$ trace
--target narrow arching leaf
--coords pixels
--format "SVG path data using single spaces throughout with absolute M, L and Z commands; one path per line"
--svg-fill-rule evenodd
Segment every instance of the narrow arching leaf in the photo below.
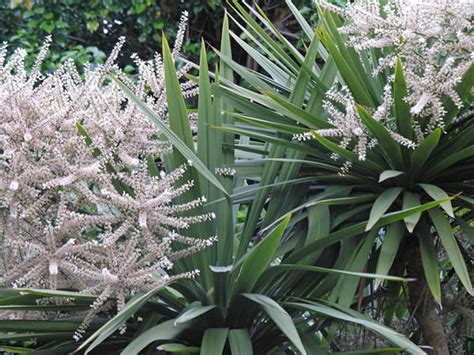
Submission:
M 448 194 L 442 189 L 437 186 L 430 184 L 418 184 L 429 196 L 433 198 L 433 200 L 439 200 L 448 198 Z M 443 203 L 442 202 L 441 206 L 446 212 L 450 217 L 454 218 L 454 213 L 452 207 L 451 201 L 447 201 Z
M 412 116 L 410 112 L 410 107 L 405 99 L 408 95 L 407 88 L 402 66 L 400 59 L 398 59 L 395 66 L 394 82 L 393 87 L 394 105 L 395 115 L 397 126 L 398 132 L 403 136 L 409 139 L 413 138 L 412 122 L 413 120 Z
M 284 232 L 291 218 L 291 214 L 288 214 L 281 223 L 277 226 L 259 243 L 246 254 L 241 260 L 242 265 L 237 280 L 235 281 L 234 294 L 251 291 L 254 285 L 273 259 L 275 258 L 275 254 Z
M 88 345 L 86 352 L 89 352 L 99 345 L 121 327 L 124 322 L 128 319 L 150 299 L 155 294 L 166 286 L 166 283 L 164 285 L 157 287 L 142 295 L 138 295 L 134 297 L 129 301 L 127 303 L 121 311 L 100 328 L 90 336 L 78 347 L 77 351 L 82 350 Z
M 369 219 L 367 224 L 366 231 L 370 230 L 388 210 L 392 205 L 402 191 L 402 188 L 394 187 L 395 188 L 390 188 L 384 191 L 376 200 L 370 212 Z
M 435 208 L 429 211 L 430 218 L 431 218 L 441 240 L 441 242 L 448 255 L 449 259 L 455 270 L 460 280 L 464 286 L 471 295 L 474 295 L 472 285 L 468 271 L 450 224 L 447 218 L 439 208 Z
M 253 349 L 251 340 L 247 329 L 231 329 L 228 336 L 232 355 L 253 355 Z
M 224 351 L 225 345 L 229 331 L 229 328 L 208 328 L 204 333 L 200 353 L 202 355 L 222 355 Z
M 260 294 L 242 294 L 247 298 L 260 305 L 268 315 L 301 353 L 302 355 L 306 355 L 306 351 L 291 317 L 279 304 L 272 299 L 267 296 Z
M 362 315 L 354 311 L 349 314 L 323 304 L 319 304 L 314 302 L 309 303 L 297 302 L 289 302 L 285 305 L 307 311 L 314 312 L 333 318 L 362 325 L 366 328 L 375 332 L 386 339 L 391 343 L 404 349 L 411 354 L 416 354 L 421 355 L 426 353 L 414 344 L 407 338 L 391 329 L 368 319 Z
M 426 137 L 416 148 L 412 153 L 410 170 L 413 176 L 417 176 L 419 172 L 430 157 L 431 154 L 438 144 L 441 136 L 441 129 L 437 128 Z
M 147 330 L 131 341 L 125 348 L 121 353 L 121 355 L 137 355 L 145 348 L 149 345 L 156 341 L 163 340 L 171 340 L 176 338 L 181 332 L 187 328 L 187 325 L 181 324 L 175 324 L 175 320 L 168 320 L 153 327 Z
M 177 318 L 175 321 L 175 324 L 185 323 L 198 317 L 210 311 L 217 307 L 214 305 L 208 306 L 204 306 L 198 305 L 189 308 L 179 316 Z

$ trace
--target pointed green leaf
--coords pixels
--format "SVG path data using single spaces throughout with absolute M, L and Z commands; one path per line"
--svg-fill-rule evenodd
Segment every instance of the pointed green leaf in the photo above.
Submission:
M 275 253 L 285 230 L 291 218 L 291 214 L 288 214 L 281 223 L 277 226 L 260 242 L 245 255 L 241 259 L 242 266 L 234 286 L 234 294 L 238 294 L 242 292 L 247 292 L 251 290 L 261 275 L 275 257 Z
M 145 348 L 149 345 L 156 341 L 163 340 L 172 340 L 177 338 L 181 332 L 187 328 L 187 325 L 179 324 L 175 324 L 175 320 L 169 320 L 152 327 L 138 336 L 129 343 L 121 353 L 121 355 L 137 355 Z
M 253 355 L 253 349 L 251 340 L 247 329 L 233 329 L 229 331 L 229 342 L 231 350 L 231 355 Z
M 436 208 L 428 211 L 431 218 L 441 240 L 442 244 L 448 255 L 449 259 L 455 270 L 460 280 L 464 286 L 471 295 L 474 295 L 472 285 L 468 271 L 450 224 L 448 220 L 440 209 Z
M 380 252 L 377 263 L 376 270 L 376 274 L 388 275 L 399 249 L 400 243 L 403 238 L 404 234 L 403 222 L 397 222 L 387 226 L 385 234 Z M 380 280 L 375 283 L 380 285 Z
M 420 206 L 421 204 L 420 196 L 417 194 L 412 192 L 406 191 L 405 190 L 403 197 L 403 209 L 407 209 L 415 207 Z M 404 219 L 405 224 L 409 232 L 412 233 L 416 226 L 421 216 L 421 212 L 417 212 L 405 218 Z
M 439 305 L 441 302 L 440 269 L 439 271 L 438 259 L 434 243 L 434 239 L 430 232 L 428 227 L 424 223 L 420 229 L 421 233 L 419 237 L 420 249 L 424 274 L 430 290 L 435 300 Z
M 256 303 L 258 303 L 286 336 L 301 353 L 302 355 L 306 355 L 306 351 L 303 345 L 299 335 L 291 317 L 279 304 L 269 297 L 261 294 L 242 294 L 242 295 Z
M 380 219 L 388 210 L 392 205 L 402 191 L 402 188 L 394 187 L 395 188 L 390 188 L 384 191 L 376 200 L 370 212 L 369 219 L 367 224 L 366 231 L 370 230 Z
M 209 306 L 203 306 L 200 305 L 189 308 L 185 311 L 179 316 L 177 318 L 175 321 L 175 325 L 177 324 L 189 322 L 189 321 L 194 319 L 210 311 L 216 307 L 215 305 Z
M 299 309 L 307 311 L 314 312 L 333 318 L 362 325 L 368 329 L 375 332 L 386 339 L 391 343 L 404 349 L 411 354 L 423 355 L 425 352 L 409 340 L 409 339 L 393 330 L 374 321 L 369 320 L 361 314 L 355 311 L 351 311 L 344 312 L 326 305 L 313 302 L 308 303 L 298 302 L 300 303 L 292 302 L 287 302 L 286 305 Z
M 391 170 L 386 170 L 381 173 L 378 181 L 379 183 L 384 181 L 401 175 L 406 173 L 401 171 Z
M 411 161 L 411 175 L 416 177 L 424 165 L 428 160 L 431 154 L 438 144 L 441 136 L 441 129 L 437 128 L 432 132 L 420 143 L 418 145 L 412 154 Z
M 449 197 L 447 193 L 442 189 L 437 186 L 429 184 L 417 184 L 434 200 L 438 200 L 445 199 Z M 443 203 L 442 202 L 441 206 L 446 212 L 450 217 L 454 218 L 454 213 L 452 207 L 451 201 L 447 201 Z
M 205 331 L 203 337 L 200 354 L 203 355 L 222 355 L 224 351 L 225 343 L 226 343 L 229 330 L 228 328 L 210 328 Z
M 405 78 L 403 71 L 402 65 L 400 59 L 397 59 L 395 67 L 394 82 L 393 87 L 394 105 L 395 115 L 397 126 L 398 132 L 403 136 L 409 139 L 413 139 L 413 132 L 412 128 L 413 124 L 413 120 L 412 116 L 410 112 L 410 106 L 405 100 L 408 94 L 407 89 Z

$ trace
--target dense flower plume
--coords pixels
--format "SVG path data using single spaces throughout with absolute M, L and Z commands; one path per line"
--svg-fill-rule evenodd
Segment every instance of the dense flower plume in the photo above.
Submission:
M 24 66 L 26 52 L 19 48 L 7 59 L 7 45 L 0 50 L 0 204 L 0 232 L 3 242 L 3 284 L 17 287 L 68 288 L 99 295 L 78 331 L 79 337 L 97 312 L 110 307 L 112 298 L 116 300 L 118 311 L 124 306 L 126 297 L 161 285 L 172 278 L 189 276 L 194 273 L 175 275 L 169 271 L 174 261 L 210 245 L 214 239 L 191 238 L 183 233 L 190 225 L 214 218 L 211 214 L 192 215 L 191 211 L 203 204 L 204 198 L 178 204 L 172 203 L 192 187 L 192 181 L 182 181 L 186 167 L 181 167 L 171 173 L 151 176 L 149 166 L 156 156 L 170 152 L 169 144 L 158 139 L 160 132 L 106 75 L 113 72 L 156 112 L 166 119 L 166 99 L 162 61 L 158 54 L 151 62 L 135 58 L 139 73 L 135 81 L 130 80 L 114 63 L 125 40 L 120 41 L 104 65 L 96 67 L 86 66 L 82 77 L 72 62 L 66 62 L 53 74 L 43 77 L 40 68 L 50 44 L 49 38 L 39 53 L 36 63 L 29 73 Z M 185 13 L 173 54 L 179 56 L 186 19 Z M 189 96 L 196 92 L 193 84 L 183 83 L 183 91 Z M 172 247 L 173 243 L 182 244 L 176 252 Z M 186 69 L 181 69 L 177 75 L 182 76 Z
M 392 92 L 393 76 L 385 74 L 392 72 L 398 59 L 401 63 L 406 79 L 408 91 L 407 101 L 410 106 L 413 117 L 413 129 L 418 143 L 436 128 L 445 129 L 446 103 L 450 101 L 459 109 L 463 106 L 456 89 L 463 76 L 474 63 L 474 40 L 472 20 L 474 13 L 474 2 L 459 0 L 455 1 L 443 0 L 430 1 L 390 0 L 383 5 L 377 0 L 362 0 L 356 1 L 345 8 L 340 8 L 322 0 L 317 2 L 324 8 L 339 14 L 346 20 L 345 25 L 338 30 L 347 37 L 347 43 L 363 57 L 372 58 L 373 76 L 384 75 L 387 82 L 380 105 L 372 112 L 374 117 L 385 125 L 394 139 L 400 144 L 413 149 L 416 143 L 394 132 L 394 124 L 391 118 L 393 101 Z M 331 121 L 336 128 L 317 132 L 322 135 L 342 137 L 343 146 L 347 146 L 350 141 L 355 140 L 359 158 L 364 161 L 366 148 L 370 146 L 370 140 L 356 112 L 348 106 L 353 99 L 349 89 L 335 87 L 327 95 L 326 106 Z M 345 101 L 345 112 L 333 106 L 334 101 Z M 365 54 L 372 49 L 380 50 L 382 54 L 377 57 Z

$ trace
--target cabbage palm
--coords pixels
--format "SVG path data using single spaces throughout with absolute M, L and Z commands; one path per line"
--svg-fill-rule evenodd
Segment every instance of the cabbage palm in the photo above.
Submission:
M 410 275 L 418 280 L 407 285 L 413 310 L 426 342 L 441 352 L 447 352 L 445 337 L 435 306 L 442 303 L 438 249 L 445 249 L 450 266 L 469 295 L 474 294 L 468 269 L 464 260 L 468 253 L 457 240 L 463 234 L 472 239 L 474 158 L 471 91 L 474 78 L 472 65 L 455 88 L 463 104 L 461 109 L 447 99 L 445 106 L 444 132 L 436 128 L 412 149 L 399 144 L 402 138 L 413 139 L 417 133 L 413 130 L 413 118 L 407 100 L 407 87 L 402 62 L 398 62 L 393 71 L 387 69 L 376 76 L 372 76 L 373 66 L 368 58 L 382 58 L 381 50 L 368 50 L 361 54 L 345 44 L 345 38 L 337 30 L 342 23 L 340 17 L 320 10 L 320 23 L 314 32 L 289 0 L 288 4 L 310 42 L 305 57 L 282 36 L 260 10 L 234 3 L 237 24 L 243 35 L 231 35 L 260 66 L 261 72 L 254 72 L 241 66 L 226 55 L 218 52 L 221 58 L 242 77 L 241 86 L 224 82 L 224 94 L 240 112 L 232 114 L 236 122 L 232 125 L 224 125 L 221 129 L 265 143 L 270 147 L 254 165 L 261 165 L 266 184 L 277 181 L 281 183 L 304 176 L 314 178 L 311 184 L 286 188 L 276 187 L 264 190 L 252 202 L 249 219 L 256 222 L 243 232 L 243 242 L 254 232 L 254 228 L 265 228 L 290 211 L 307 220 L 308 228 L 292 241 L 293 250 L 287 261 L 298 262 L 304 258 L 309 265 L 318 265 L 329 252 L 335 252 L 330 266 L 340 269 L 355 271 L 371 270 L 379 274 Z M 334 83 L 347 87 L 355 101 L 355 109 L 369 135 L 379 143 L 368 152 L 364 161 L 352 150 L 353 146 L 342 147 L 340 138 L 326 137 L 318 133 L 335 128 L 329 120 L 322 101 Z M 338 305 L 351 306 L 357 297 L 359 306 L 383 292 L 377 291 L 380 281 L 373 285 L 352 277 L 339 277 L 322 287 L 314 280 L 303 279 L 314 292 L 320 292 Z M 394 102 L 390 109 L 395 135 L 370 114 L 382 103 L 385 85 L 392 74 L 394 79 L 391 89 Z M 388 283 L 389 295 L 381 305 L 389 324 L 400 290 L 400 285 Z M 437 208 L 434 203 L 428 211 L 412 213 L 413 209 L 436 200 L 443 202 Z M 333 192 L 338 193 L 335 205 L 317 202 Z M 407 213 L 402 221 L 383 220 L 402 210 Z M 261 224 L 257 224 L 261 206 L 265 206 L 266 214 Z M 306 82 L 302 84 L 296 68 L 300 68 L 307 75 Z M 425 288 L 429 288 L 431 295 L 425 293 Z M 426 307 L 418 307 L 421 301 Z M 295 135 L 303 141 L 294 140 Z
M 299 176 L 299 161 L 294 157 L 285 176 L 279 171 L 283 162 L 266 160 L 269 154 L 276 157 L 291 148 L 294 155 L 301 154 L 301 145 L 287 140 L 284 134 L 273 134 L 273 129 L 281 126 L 281 115 L 272 108 L 256 107 L 255 112 L 274 119 L 275 126 L 271 130 L 251 127 L 256 134 L 275 139 L 269 141 L 249 139 L 242 134 L 237 138 L 232 129 L 244 108 L 252 110 L 252 105 L 246 97 L 240 97 L 240 87 L 233 85 L 235 74 L 242 74 L 243 68 L 231 62 L 230 36 L 237 37 L 231 33 L 225 19 L 220 54 L 223 58 L 216 74 L 211 74 L 207 68 L 206 49 L 202 47 L 199 79 L 198 128 L 194 138 L 189 123 L 187 110 L 168 45 L 163 43 L 169 114 L 168 125 L 163 122 L 122 83 L 122 88 L 160 128 L 174 146 L 173 154 L 158 161 L 170 170 L 190 160 L 193 167 L 185 178 L 195 180 L 196 187 L 185 198 L 207 196 L 209 200 L 205 210 L 216 214 L 216 219 L 188 232 L 195 235 L 217 234 L 217 245 L 175 263 L 175 272 L 199 269 L 201 274 L 194 280 L 182 280 L 131 298 L 121 312 L 110 321 L 102 314 L 78 344 L 72 340 L 73 332 L 80 322 L 80 313 L 75 317 L 64 315 L 62 320 L 45 322 L 32 320 L 7 320 L 0 324 L 5 332 L 0 337 L 6 351 L 29 351 L 31 344 L 11 342 L 37 339 L 35 353 L 53 353 L 102 351 L 114 353 L 133 354 L 143 351 L 155 354 L 156 347 L 167 352 L 200 352 L 204 354 L 243 354 L 294 351 L 301 353 L 327 353 L 332 348 L 337 348 L 337 341 L 328 346 L 339 321 L 349 322 L 374 332 L 395 346 L 387 351 L 406 349 L 414 353 L 424 352 L 405 337 L 341 303 L 325 297 L 342 275 L 352 282 L 378 280 L 407 281 L 403 278 L 339 269 L 347 266 L 339 261 L 339 248 L 336 244 L 324 253 L 305 252 L 316 248 L 314 243 L 333 244 L 332 240 L 345 239 L 352 226 L 331 233 L 320 218 L 328 208 L 343 209 L 358 202 L 374 200 L 374 196 L 366 193 L 349 196 L 350 190 L 346 186 L 332 187 L 320 184 L 308 194 L 308 189 L 319 181 L 313 176 Z M 47 309 L 58 312 L 87 309 L 95 297 L 72 292 L 18 289 L 2 291 L 1 306 L 6 311 Z M 314 41 L 304 60 L 297 52 L 291 53 L 292 66 L 288 80 L 296 81 L 290 95 L 290 105 L 301 107 L 314 84 L 313 74 L 307 70 L 315 60 L 317 47 Z M 437 201 L 381 217 L 380 223 L 400 221 L 414 212 L 422 212 L 441 202 Z M 328 87 L 336 75 L 331 64 L 325 67 L 321 82 Z M 68 305 L 47 304 L 50 297 L 69 299 Z M 326 234 L 326 239 L 320 239 L 314 232 L 317 228 Z M 155 160 L 149 159 L 150 171 L 154 172 Z M 128 328 L 125 333 L 118 332 L 125 322 Z M 344 223 L 350 216 L 340 216 L 339 223 Z M 265 88 L 272 89 L 274 84 L 270 79 Z M 258 74 L 255 78 L 260 82 L 267 80 Z M 276 87 L 283 90 L 285 82 L 281 81 Z M 368 238 L 375 238 L 377 233 L 371 231 Z M 315 94 L 315 107 L 321 109 Z M 364 251 L 372 245 L 365 242 Z

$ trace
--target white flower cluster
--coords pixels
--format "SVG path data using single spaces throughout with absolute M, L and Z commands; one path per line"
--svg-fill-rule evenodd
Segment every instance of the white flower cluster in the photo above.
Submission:
M 474 16 L 474 2 L 467 0 L 389 0 L 382 7 L 378 0 L 358 0 L 343 12 L 349 23 L 340 30 L 349 35 L 348 42 L 358 51 L 374 48 L 384 49 L 384 55 L 378 62 L 373 75 L 376 75 L 385 69 L 394 67 L 397 58 L 401 59 L 409 91 L 408 99 L 412 114 L 420 118 L 426 118 L 430 121 L 423 128 L 425 135 L 437 127 L 444 128 L 443 118 L 445 114 L 444 100 L 449 97 L 458 108 L 463 106 L 455 88 L 474 61 L 474 41 L 472 17 Z
M 7 59 L 6 45 L 0 51 L 0 234 L 2 238 L 2 257 L 1 280 L 4 285 L 41 288 L 70 288 L 99 295 L 76 334 L 79 338 L 96 313 L 111 307 L 115 299 L 119 311 L 124 306 L 126 297 L 162 284 L 171 278 L 186 277 L 193 273 L 175 274 L 170 270 L 174 261 L 208 246 L 214 239 L 193 238 L 182 233 L 190 226 L 213 218 L 212 214 L 189 213 L 203 204 L 204 198 L 177 204 L 173 202 L 192 187 L 192 181 L 183 182 L 184 166 L 168 174 L 153 177 L 151 172 L 158 169 L 154 156 L 170 152 L 169 144 L 159 140 L 159 131 L 107 76 L 112 71 L 157 112 L 166 117 L 166 97 L 161 60 L 158 55 L 151 63 L 136 59 L 139 72 L 137 81 L 131 81 L 114 63 L 125 40 L 120 41 L 105 64 L 94 68 L 86 65 L 82 78 L 72 62 L 66 62 L 53 74 L 43 77 L 39 69 L 49 46 L 49 39 L 43 47 L 31 72 L 26 71 L 24 64 L 26 52 L 19 48 Z M 171 245 L 175 243 L 182 244 L 177 250 Z M 185 83 L 184 87 L 191 90 L 193 86 Z
M 320 0 L 318 2 L 323 8 L 337 13 L 346 19 L 346 25 L 340 28 L 340 32 L 347 35 L 347 42 L 361 55 L 368 50 L 379 49 L 382 54 L 378 60 L 372 55 L 374 69 L 373 75 L 385 74 L 387 69 L 392 72 L 398 58 L 401 62 L 406 79 L 408 91 L 407 101 L 414 117 L 413 129 L 418 142 L 436 128 L 445 129 L 446 101 L 451 100 L 457 108 L 462 108 L 462 102 L 456 91 L 456 87 L 470 67 L 474 64 L 474 39 L 472 19 L 474 15 L 474 2 L 467 0 L 390 0 L 386 1 L 374 0 L 358 0 L 343 9 L 330 4 L 326 1 Z M 356 147 L 360 159 L 364 160 L 368 140 L 366 131 L 353 107 L 354 101 L 349 91 L 343 87 L 340 94 L 333 92 L 337 89 L 330 90 L 327 96 L 328 101 L 336 101 L 343 105 L 345 112 L 330 104 L 325 105 L 335 129 L 317 131 L 321 135 L 342 137 L 342 146 L 346 147 L 352 139 L 357 140 Z M 393 76 L 388 74 L 381 104 L 372 112 L 374 117 L 386 126 L 394 140 L 405 147 L 414 148 L 416 143 L 394 132 L 394 124 L 391 118 L 393 105 L 392 90 Z

